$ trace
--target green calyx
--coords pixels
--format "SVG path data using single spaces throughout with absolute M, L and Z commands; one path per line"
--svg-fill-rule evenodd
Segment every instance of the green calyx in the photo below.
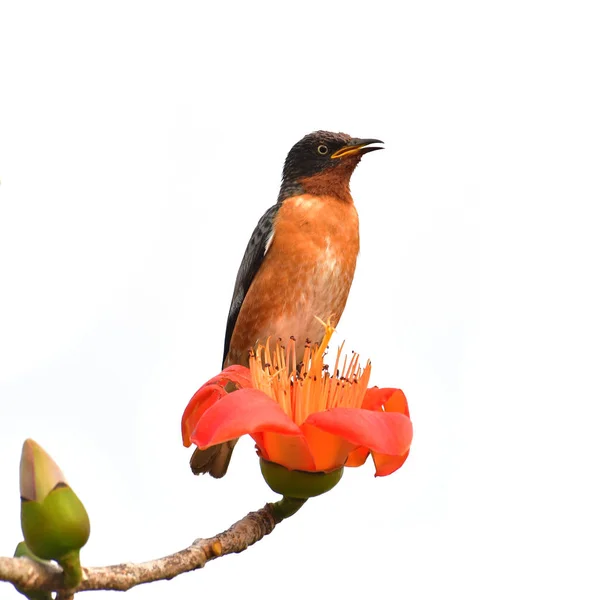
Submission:
M 261 458 L 260 461 L 261 472 L 265 480 L 271 489 L 287 498 L 306 499 L 320 495 L 332 489 L 341 479 L 343 472 L 343 467 L 331 472 L 310 472 L 290 470 L 280 465 Z
M 42 565 L 46 565 L 50 564 L 50 562 L 39 558 L 32 552 L 24 541 L 21 541 L 17 546 L 14 553 L 14 557 L 20 558 L 21 557 L 26 557 Z
M 90 526 L 88 515 L 82 503 L 72 489 L 66 483 L 60 483 L 40 502 L 32 500 L 22 499 L 21 506 L 21 524 L 26 544 L 35 555 L 43 559 L 61 561 L 79 550 L 89 540 Z

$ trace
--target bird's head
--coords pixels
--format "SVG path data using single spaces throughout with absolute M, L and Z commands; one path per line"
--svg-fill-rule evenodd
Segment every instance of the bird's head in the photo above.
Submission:
M 349 180 L 363 154 L 383 148 L 370 144 L 382 144 L 381 140 L 355 138 L 343 133 L 335 133 L 324 131 L 317 131 L 307 135 L 294 145 L 289 152 L 284 165 L 282 180 L 282 191 L 280 195 L 280 200 L 294 193 L 301 193 L 326 194 L 343 197 L 349 197 Z

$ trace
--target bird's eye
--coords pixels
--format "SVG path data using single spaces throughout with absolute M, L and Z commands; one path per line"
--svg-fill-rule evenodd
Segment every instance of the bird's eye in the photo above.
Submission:
M 325 155 L 329 153 L 329 150 L 327 146 L 323 144 L 322 144 L 317 147 L 317 152 L 321 155 Z

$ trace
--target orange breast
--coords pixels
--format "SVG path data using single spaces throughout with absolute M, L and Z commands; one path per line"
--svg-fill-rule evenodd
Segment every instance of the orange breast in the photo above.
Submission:
M 280 338 L 286 342 L 293 335 L 297 341 L 297 357 L 302 355 L 302 348 L 307 338 L 316 343 L 323 338 L 323 328 L 315 317 L 337 324 L 344 309 L 353 278 L 359 249 L 359 235 L 358 218 L 354 204 L 333 197 L 304 194 L 284 201 L 275 218 L 273 239 L 262 264 L 246 296 L 234 329 L 226 364 L 247 364 L 248 350 L 259 341 L 264 343 L 267 337 Z

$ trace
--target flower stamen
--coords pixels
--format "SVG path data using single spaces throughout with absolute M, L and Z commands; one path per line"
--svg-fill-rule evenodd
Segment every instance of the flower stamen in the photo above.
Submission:
M 284 347 L 279 339 L 272 353 L 270 346 L 270 338 L 250 353 L 250 370 L 253 386 L 265 393 L 278 403 L 284 411 L 300 426 L 310 414 L 337 407 L 357 408 L 361 406 L 368 384 L 371 366 L 369 361 L 363 370 L 359 364 L 359 355 L 353 351 L 350 361 L 345 355 L 340 375 L 340 365 L 344 343 L 338 349 L 333 373 L 329 371 L 329 366 L 323 363 L 329 342 L 335 330 L 329 323 L 318 320 L 325 326 L 325 334 L 320 344 L 311 344 L 307 339 L 301 362 L 296 363 L 296 340 L 292 337 Z

